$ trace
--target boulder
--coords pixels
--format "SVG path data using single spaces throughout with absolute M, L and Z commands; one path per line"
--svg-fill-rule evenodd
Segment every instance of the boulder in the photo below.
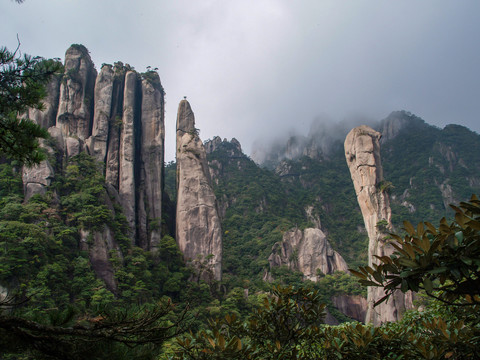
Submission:
M 348 267 L 342 256 L 332 248 L 325 235 L 320 229 L 314 228 L 308 228 L 302 231 L 297 228 L 284 233 L 282 241 L 275 244 L 272 248 L 272 253 L 269 258 L 270 269 L 280 266 L 286 266 L 290 269 L 302 272 L 305 278 L 312 281 L 317 281 L 319 271 L 324 274 L 330 274 L 336 271 L 348 272 Z

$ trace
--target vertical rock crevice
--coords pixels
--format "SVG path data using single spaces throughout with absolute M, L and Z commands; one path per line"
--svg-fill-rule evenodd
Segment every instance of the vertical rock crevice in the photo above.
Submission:
M 118 194 L 119 193 L 122 207 L 130 229 L 130 238 L 134 241 L 136 225 L 136 196 L 135 191 L 136 187 L 135 178 L 136 157 L 135 150 L 136 145 L 135 130 L 135 122 L 137 83 L 138 76 L 136 72 L 132 71 L 128 71 L 125 76 L 124 97 L 123 107 L 122 126 L 120 134 L 119 155 Z
M 138 236 L 141 246 L 155 252 L 159 246 L 161 234 L 162 200 L 165 132 L 164 123 L 164 94 L 158 74 L 150 71 L 143 74 L 139 86 L 140 96 L 138 100 L 139 108 L 137 133 L 142 140 L 138 143 L 137 151 L 139 158 L 138 167 Z
M 119 158 L 120 136 L 121 130 L 123 126 L 123 107 L 124 99 L 125 77 L 126 71 L 122 63 L 115 63 L 114 68 L 114 74 L 112 90 L 112 101 L 110 113 L 106 150 L 105 173 L 106 182 L 112 185 L 117 191 L 119 186 Z

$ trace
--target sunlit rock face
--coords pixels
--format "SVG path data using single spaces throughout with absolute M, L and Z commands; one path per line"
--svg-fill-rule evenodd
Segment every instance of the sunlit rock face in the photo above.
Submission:
M 187 100 L 182 100 L 179 105 L 177 119 L 176 147 L 177 177 L 176 239 L 185 260 L 193 265 L 196 269 L 198 276 L 207 280 L 211 277 L 217 280 L 221 280 L 222 242 L 222 233 L 215 195 L 213 191 L 207 162 L 205 149 L 195 129 L 195 123 L 194 114 Z
M 319 274 L 330 274 L 336 271 L 348 272 L 348 267 L 342 256 L 332 248 L 325 235 L 320 229 L 314 228 L 308 228 L 302 231 L 297 228 L 284 233 L 282 241 L 275 244 L 272 248 L 272 253 L 269 258 L 270 269 L 281 266 L 287 266 L 289 269 L 302 272 L 305 278 L 316 282 Z
M 389 198 L 385 186 L 380 156 L 380 142 L 381 134 L 367 126 L 363 125 L 352 129 L 347 136 L 344 144 L 346 161 L 349 168 L 360 208 L 363 216 L 365 225 L 369 238 L 369 265 L 371 266 L 375 260 L 375 256 L 387 256 L 393 254 L 393 247 L 386 242 L 387 232 L 392 228 Z M 399 320 L 407 307 L 411 306 L 410 301 L 406 302 L 404 294 L 397 294 L 377 307 L 373 308 L 373 304 L 384 296 L 383 288 L 369 287 L 368 289 L 366 322 L 378 325 L 385 322 Z

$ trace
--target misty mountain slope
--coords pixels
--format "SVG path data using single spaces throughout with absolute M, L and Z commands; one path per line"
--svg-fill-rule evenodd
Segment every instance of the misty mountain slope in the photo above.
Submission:
M 296 225 L 305 226 L 306 222 L 301 206 L 293 198 L 278 176 L 266 169 L 262 169 L 243 153 L 239 143 L 234 139 L 230 142 L 217 138 L 205 144 L 212 180 L 222 219 L 222 225 L 224 233 L 224 268 L 227 273 L 244 276 L 261 275 L 268 265 L 268 258 L 274 243 L 281 240 L 283 232 Z M 211 146 L 211 142 L 215 142 L 216 146 Z
M 345 259 L 350 264 L 360 264 L 366 261 L 366 234 L 363 227 L 363 221 L 360 211 L 356 202 L 356 198 L 340 142 L 336 140 L 333 144 L 328 156 L 318 155 L 314 158 L 303 156 L 294 160 L 284 160 L 277 165 L 275 172 L 296 202 L 301 206 L 304 215 L 311 226 L 319 227 L 327 236 L 328 240 L 332 245 Z
M 336 151 L 331 154 L 331 159 L 314 159 L 304 156 L 298 160 L 283 161 L 275 171 L 260 167 L 242 152 L 240 144 L 234 139 L 228 142 L 217 137 L 205 143 L 212 181 L 217 200 L 224 233 L 224 272 L 234 276 L 260 279 L 269 266 L 268 258 L 272 252 L 272 246 L 281 240 L 285 232 L 296 227 L 303 229 L 310 227 L 319 228 L 324 231 L 335 250 L 339 251 L 350 265 L 364 264 L 366 260 L 367 237 L 363 229 L 362 219 L 345 161 L 341 145 L 338 141 L 334 144 Z M 166 167 L 165 188 L 174 199 L 175 164 L 171 163 Z
M 383 134 L 381 149 L 385 179 L 390 183 L 391 204 L 394 224 L 397 230 L 401 230 L 403 220 L 408 220 L 414 223 L 425 221 L 437 222 L 441 217 L 451 215 L 448 204 L 469 199 L 472 193 L 480 192 L 480 136 L 466 128 L 458 125 L 449 125 L 442 129 L 430 125 L 420 118 L 406 111 L 395 111 L 374 127 Z M 344 156 L 342 132 L 348 132 L 341 124 L 337 126 L 319 126 L 307 136 L 291 136 L 283 145 L 278 143 L 270 151 L 263 154 L 264 162 L 260 165 L 274 170 L 289 194 L 293 196 L 302 209 L 313 207 L 311 211 L 319 217 L 322 229 L 336 250 L 342 254 L 350 265 L 355 265 L 365 262 L 366 240 L 363 223 Z
M 215 138 L 205 143 L 211 176 L 221 215 L 224 234 L 224 271 L 234 276 L 259 278 L 268 266 L 268 259 L 273 244 L 281 239 L 284 232 L 296 226 L 301 228 L 314 227 L 320 228 L 327 236 L 334 249 L 340 253 L 351 267 L 367 263 L 367 236 L 344 155 L 342 131 L 348 131 L 341 126 L 329 128 L 320 126 L 308 136 L 298 136 L 292 137 L 265 154 L 265 163 L 258 165 L 242 152 L 240 144 L 233 138 L 231 142 Z M 398 111 L 391 114 L 374 127 L 383 133 L 381 148 L 385 180 L 391 183 L 389 187 L 394 225 L 397 231 L 401 231 L 403 220 L 437 222 L 441 217 L 450 215 L 448 208 L 449 203 L 467 200 L 473 193 L 480 193 L 480 136 L 464 127 L 456 125 L 450 125 L 440 129 L 405 111 Z M 166 167 L 166 191 L 174 191 L 174 163 Z
M 384 135 L 382 142 L 382 160 L 385 178 L 395 186 L 390 190 L 392 202 L 392 209 L 393 221 L 398 224 L 405 218 L 415 223 L 422 220 L 434 222 L 444 216 L 452 216 L 448 204 L 469 199 L 472 193 L 478 193 L 480 189 L 480 136 L 466 128 L 458 125 L 447 125 L 443 130 L 428 124 L 423 120 L 407 112 L 394 112 L 382 122 L 379 129 Z

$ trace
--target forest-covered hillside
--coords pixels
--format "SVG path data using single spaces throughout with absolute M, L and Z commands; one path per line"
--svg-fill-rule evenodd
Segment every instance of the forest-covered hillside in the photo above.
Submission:
M 343 142 L 339 140 L 331 141 L 327 148 L 318 145 L 321 140 L 329 137 L 327 132 L 308 137 L 293 155 L 288 153 L 292 140 L 274 154 L 267 155 L 268 160 L 265 165 L 257 164 L 242 152 L 238 142 L 215 139 L 207 143 L 209 165 L 214 187 L 223 221 L 225 256 L 225 273 L 260 278 L 268 264 L 267 260 L 273 244 L 280 240 L 285 231 L 296 226 L 304 228 L 318 225 L 327 235 L 328 239 L 352 267 L 366 263 L 367 236 L 344 155 Z M 451 217 L 453 212 L 448 205 L 469 199 L 472 194 L 480 192 L 480 136 L 464 127 L 452 124 L 440 129 L 405 111 L 393 113 L 376 125 L 377 130 L 384 134 L 381 143 L 382 165 L 391 200 L 393 222 L 396 229 L 401 231 L 403 219 L 416 223 L 424 221 L 436 222 L 443 217 Z M 166 168 L 166 190 L 174 197 L 175 163 L 170 163 Z M 217 143 L 216 147 L 208 146 L 212 141 Z

